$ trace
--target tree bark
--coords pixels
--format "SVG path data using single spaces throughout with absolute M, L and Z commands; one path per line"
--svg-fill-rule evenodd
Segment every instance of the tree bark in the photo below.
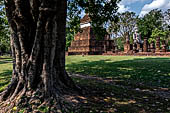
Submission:
M 20 98 L 24 96 L 28 96 L 29 92 L 41 92 L 42 98 L 47 99 L 52 97 L 57 98 L 64 93 L 68 92 L 68 89 L 72 90 L 76 88 L 76 87 L 72 80 L 68 75 L 65 69 L 65 36 L 66 22 L 67 0 L 5 0 L 6 13 L 7 15 L 11 31 L 11 44 L 13 60 L 13 71 L 12 75 L 11 84 L 0 94 L 1 104 L 5 101 L 9 101 L 15 103 L 9 107 L 3 107 L 6 105 L 0 105 L 4 111 L 8 111 L 10 107 L 13 107 L 19 103 Z

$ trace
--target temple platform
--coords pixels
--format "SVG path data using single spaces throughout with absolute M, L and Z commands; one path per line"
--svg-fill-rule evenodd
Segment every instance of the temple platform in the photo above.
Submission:
M 156 53 L 149 52 L 145 52 L 131 53 L 120 52 L 116 53 L 107 52 L 102 54 L 103 55 L 107 55 L 120 56 L 170 56 L 170 52 L 154 52 Z

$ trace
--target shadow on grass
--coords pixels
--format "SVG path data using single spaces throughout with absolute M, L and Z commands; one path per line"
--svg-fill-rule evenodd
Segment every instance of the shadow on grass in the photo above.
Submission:
M 130 113 L 156 113 L 160 112 L 161 113 L 168 112 L 168 106 L 170 106 L 170 100 L 166 99 L 166 97 L 162 98 L 157 95 L 158 94 L 148 93 L 151 91 L 140 91 L 125 87 L 121 85 L 120 86 L 112 84 L 110 84 L 96 80 L 83 78 L 74 78 L 73 76 L 73 79 L 76 83 L 78 85 L 84 89 L 85 91 L 84 96 L 79 98 L 83 99 L 82 102 L 82 112 L 86 112 L 85 111 L 88 113 L 91 111 L 93 113 L 125 113 L 123 112 Z
M 76 63 L 68 64 L 66 65 L 67 69 L 67 71 L 74 73 L 81 73 L 81 74 L 94 76 L 106 78 L 110 78 L 114 80 L 120 80 L 124 81 L 127 80 L 133 82 L 139 82 L 150 86 L 163 87 L 170 87 L 169 80 L 170 82 L 170 68 L 169 70 L 170 63 L 170 59 L 168 58 L 139 58 L 141 59 L 135 58 L 137 59 L 130 60 L 116 61 L 114 62 L 110 60 L 91 61 L 85 60 L 87 61 L 83 61 Z
M 10 83 L 12 72 L 11 70 L 6 70 L 1 73 L 0 74 L 0 92 L 5 89 L 6 86 Z
M 0 60 L 3 59 L 3 60 L 6 59 L 10 59 L 10 56 L 9 58 L 7 57 L 1 57 L 0 55 Z
M 10 58 L 0 58 L 0 64 L 12 63 L 12 59 Z
M 114 61 L 107 59 L 108 60 L 90 61 L 86 60 L 82 61 L 76 63 L 68 64 L 66 66 L 67 71 L 73 73 L 79 73 L 79 76 L 72 76 L 73 80 L 82 88 L 84 88 L 85 92 L 83 99 L 84 104 L 82 105 L 84 109 L 88 112 L 97 113 L 101 112 L 106 113 L 125 113 L 123 112 L 130 113 L 162 113 L 170 111 L 170 108 L 167 106 L 170 106 L 170 96 L 168 96 L 170 93 L 169 89 L 170 87 L 169 80 L 170 82 L 170 71 L 169 67 L 170 63 L 170 58 L 137 58 L 132 60 Z M 163 92 L 162 89 L 167 89 Z M 102 79 L 96 79 L 100 77 Z

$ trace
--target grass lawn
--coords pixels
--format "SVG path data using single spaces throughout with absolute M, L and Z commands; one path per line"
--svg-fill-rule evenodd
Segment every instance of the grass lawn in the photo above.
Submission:
M 0 56 L 0 93 L 9 83 L 11 78 L 12 68 L 12 63 L 10 62 L 12 62 L 11 58 L 7 57 Z
M 126 56 L 83 56 L 85 57 L 79 56 L 67 56 L 66 59 L 66 69 L 70 74 L 74 73 L 72 77 L 76 83 L 80 86 L 84 88 L 87 93 L 85 93 L 85 99 L 84 103 L 85 109 L 89 109 L 89 111 L 96 113 L 100 112 L 105 113 L 110 113 L 114 112 L 119 113 L 170 113 L 170 68 L 169 70 L 170 64 L 170 57 L 148 57 Z M 74 76 L 76 72 L 78 76 Z
M 87 75 L 100 77 L 105 78 L 111 78 L 115 80 L 123 81 L 127 81 L 134 82 L 134 83 L 138 82 L 152 86 L 168 88 L 170 88 L 170 71 L 169 66 L 170 68 L 170 57 L 147 57 L 127 56 L 84 56 L 86 57 L 78 56 L 68 56 L 66 59 L 66 69 L 70 72 L 74 73 L 78 73 Z
M 170 57 L 148 57 L 126 56 L 83 56 L 85 57 L 79 56 L 66 56 L 66 69 L 69 73 L 78 86 L 85 90 L 83 94 L 77 97 L 81 102 L 82 109 L 79 110 L 83 113 L 85 112 L 100 113 L 98 112 L 107 113 L 111 112 L 124 113 L 170 113 L 170 68 L 169 70 L 170 64 Z M 0 57 L 0 92 L 5 88 L 10 81 L 12 71 L 12 66 L 11 59 L 7 57 Z

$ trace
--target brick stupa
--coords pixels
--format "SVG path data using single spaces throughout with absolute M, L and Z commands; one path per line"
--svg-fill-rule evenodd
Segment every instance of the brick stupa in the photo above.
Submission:
M 80 24 L 81 32 L 79 32 L 74 36 L 74 40 L 71 42 L 71 46 L 68 49 L 68 54 L 71 55 L 92 55 L 103 54 L 104 52 L 112 50 L 114 48 L 113 43 L 114 43 L 113 40 L 110 40 L 109 36 L 107 36 L 102 40 L 97 40 L 94 33 L 93 32 L 90 21 L 91 21 L 89 16 L 88 15 L 87 13 L 81 20 L 80 22 L 81 22 Z

